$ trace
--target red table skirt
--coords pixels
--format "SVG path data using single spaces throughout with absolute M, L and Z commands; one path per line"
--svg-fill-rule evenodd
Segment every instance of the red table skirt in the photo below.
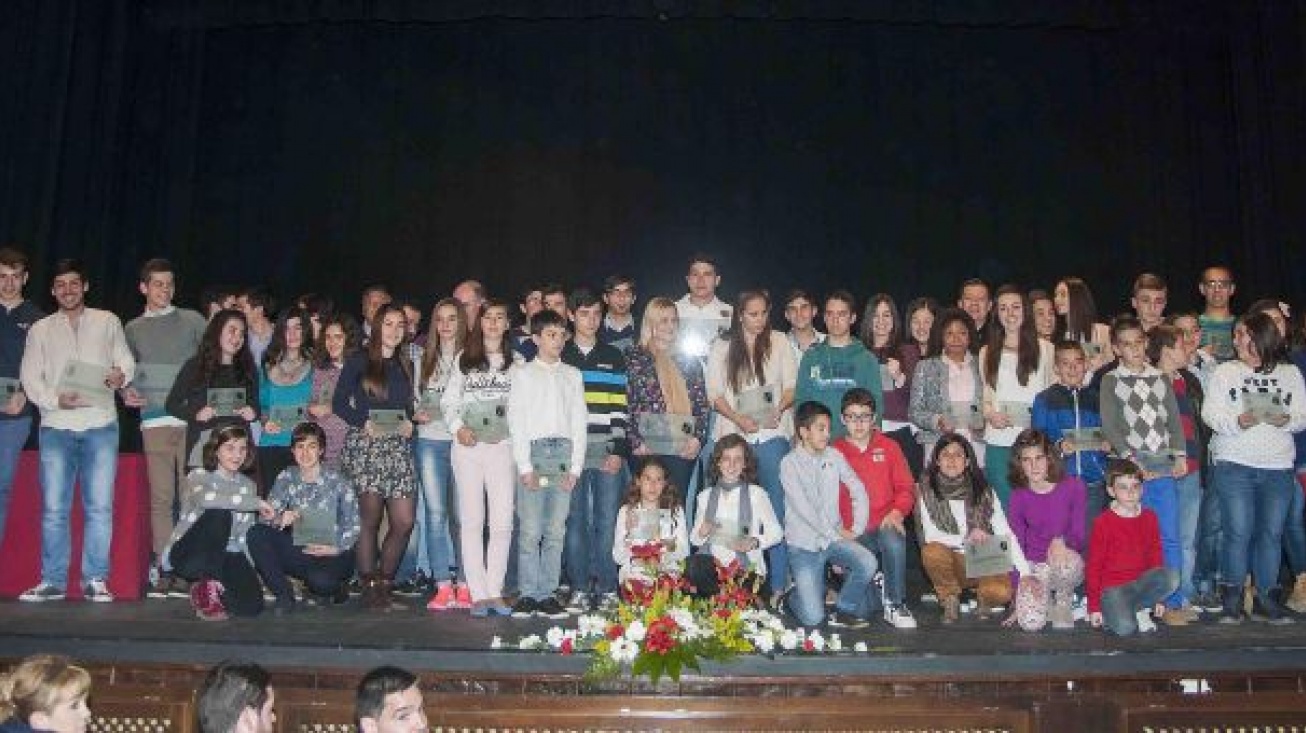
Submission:
M 109 588 L 117 600 L 140 600 L 146 579 L 151 549 L 149 506 L 150 496 L 144 455 L 119 453 L 115 485 L 113 531 L 111 546 Z M 11 494 L 3 543 L 0 549 L 0 597 L 13 598 L 39 583 L 41 550 L 41 493 L 39 481 L 39 454 L 34 451 L 22 451 Z M 70 598 L 81 598 L 81 560 L 83 511 L 77 486 L 70 522 L 71 543 L 67 592 Z

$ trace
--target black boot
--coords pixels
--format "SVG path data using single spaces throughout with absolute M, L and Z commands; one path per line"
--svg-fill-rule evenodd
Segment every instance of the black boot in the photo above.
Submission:
M 1235 585 L 1221 586 L 1222 608 L 1219 624 L 1240 624 L 1243 619 L 1242 609 L 1243 599 L 1243 587 Z
M 1254 620 L 1266 622 L 1275 625 L 1281 625 L 1290 624 L 1294 622 L 1283 607 L 1277 602 L 1278 588 L 1265 591 L 1257 591 L 1253 601 L 1253 608 L 1252 615 Z

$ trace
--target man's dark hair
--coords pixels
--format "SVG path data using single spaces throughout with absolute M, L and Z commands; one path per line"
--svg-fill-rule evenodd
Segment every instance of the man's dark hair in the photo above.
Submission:
M 588 288 L 582 287 L 573 291 L 568 297 L 567 306 L 569 311 L 573 313 L 580 308 L 586 308 L 601 304 L 600 298 Z
M 563 316 L 555 311 L 548 309 L 544 309 L 539 313 L 532 317 L 530 327 L 532 335 L 540 335 L 545 328 L 552 326 L 567 330 L 567 321 Z
M 567 293 L 565 287 L 559 283 L 548 283 L 540 288 L 542 297 L 546 297 L 553 294 L 559 294 L 563 295 L 565 300 Z
M 235 294 L 236 290 L 232 286 L 216 285 L 206 285 L 201 291 L 200 296 L 200 305 L 206 310 L 212 305 L 223 306 L 226 299 Z
M 276 302 L 269 289 L 263 286 L 252 286 L 244 290 L 241 294 L 246 300 L 250 307 L 262 307 L 265 317 L 275 320 Z
M 83 282 L 87 282 L 86 268 L 80 260 L 73 258 L 63 258 L 55 262 L 51 277 L 51 281 L 63 275 L 74 273 L 78 275 Z
M 633 277 L 622 274 L 616 274 L 606 277 L 603 283 L 603 289 L 605 293 L 609 293 L 626 284 L 632 290 L 636 289 L 636 283 Z
M 719 268 L 716 259 L 712 256 L 702 251 L 694 253 L 688 258 L 687 269 L 692 269 L 695 264 L 705 264 L 709 266 L 715 271 L 719 273 Z
M 258 711 L 266 704 L 270 693 L 270 677 L 267 671 L 253 663 L 227 661 L 220 664 L 209 672 L 197 693 L 197 712 L 201 733 L 231 733 L 244 710 L 248 707 Z
M 173 265 L 169 260 L 162 258 L 152 258 L 144 263 L 140 270 L 139 279 L 141 283 L 148 283 L 152 275 L 158 273 L 173 273 L 175 277 L 175 270 Z
M 0 248 L 0 265 L 14 269 L 29 270 L 29 261 L 27 256 L 22 252 L 12 247 Z
M 355 714 L 356 722 L 364 718 L 379 719 L 383 711 L 385 698 L 390 694 L 404 691 L 417 684 L 418 679 L 413 673 L 393 666 L 382 666 L 367 672 L 361 680 L 356 690 L 355 703 Z
M 856 300 L 852 293 L 844 289 L 837 289 L 825 295 L 824 303 L 827 307 L 830 301 L 835 300 L 842 302 L 848 305 L 850 311 L 856 316 Z
M 851 406 L 861 406 L 869 408 L 873 413 L 878 411 L 878 407 L 873 393 L 866 389 L 861 387 L 855 387 L 846 391 L 841 401 L 841 412 L 845 411 Z
M 795 411 L 794 419 L 795 431 L 802 429 L 809 429 L 818 417 L 822 416 L 833 419 L 830 410 L 823 404 L 819 402 L 809 400 L 801 403 Z

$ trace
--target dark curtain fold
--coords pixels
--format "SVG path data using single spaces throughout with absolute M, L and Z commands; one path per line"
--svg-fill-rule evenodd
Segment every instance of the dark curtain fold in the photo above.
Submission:
M 1237 3 L 688 2 L 562 3 L 271 2 L 84 0 L 12 0 L 0 8 L 0 236 L 34 254 L 34 293 L 44 292 L 44 269 L 60 255 L 85 257 L 98 281 L 94 301 L 127 312 L 136 310 L 135 268 L 158 253 L 178 261 L 185 296 L 206 282 L 267 282 L 285 297 L 308 290 L 332 292 L 351 308 L 362 285 L 377 280 L 429 303 L 463 277 L 478 276 L 502 294 L 542 278 L 589 284 L 618 269 L 635 273 L 644 294 L 681 292 L 685 256 L 699 248 L 720 256 L 727 294 L 747 285 L 950 297 L 957 282 L 971 276 L 1047 287 L 1063 273 L 1087 277 L 1108 314 L 1123 308 L 1132 276 L 1146 268 L 1169 276 L 1176 308 L 1195 304 L 1195 281 L 1204 262 L 1227 261 L 1237 270 L 1241 303 L 1267 293 L 1301 301 L 1306 294 L 1299 204 L 1306 196 L 1303 2 Z

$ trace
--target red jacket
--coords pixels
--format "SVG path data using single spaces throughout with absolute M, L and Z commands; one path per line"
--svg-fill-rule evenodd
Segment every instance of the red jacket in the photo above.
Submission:
M 910 515 L 915 503 L 915 482 L 901 449 L 895 441 L 876 430 L 866 450 L 862 451 L 846 437 L 835 441 L 833 445 L 846 459 L 869 493 L 870 509 L 868 526 L 864 528 L 854 528 L 850 526 L 852 519 L 851 500 L 846 486 L 840 486 L 840 513 L 844 526 L 854 531 L 862 532 L 877 529 L 891 509 L 897 509 L 904 518 Z

